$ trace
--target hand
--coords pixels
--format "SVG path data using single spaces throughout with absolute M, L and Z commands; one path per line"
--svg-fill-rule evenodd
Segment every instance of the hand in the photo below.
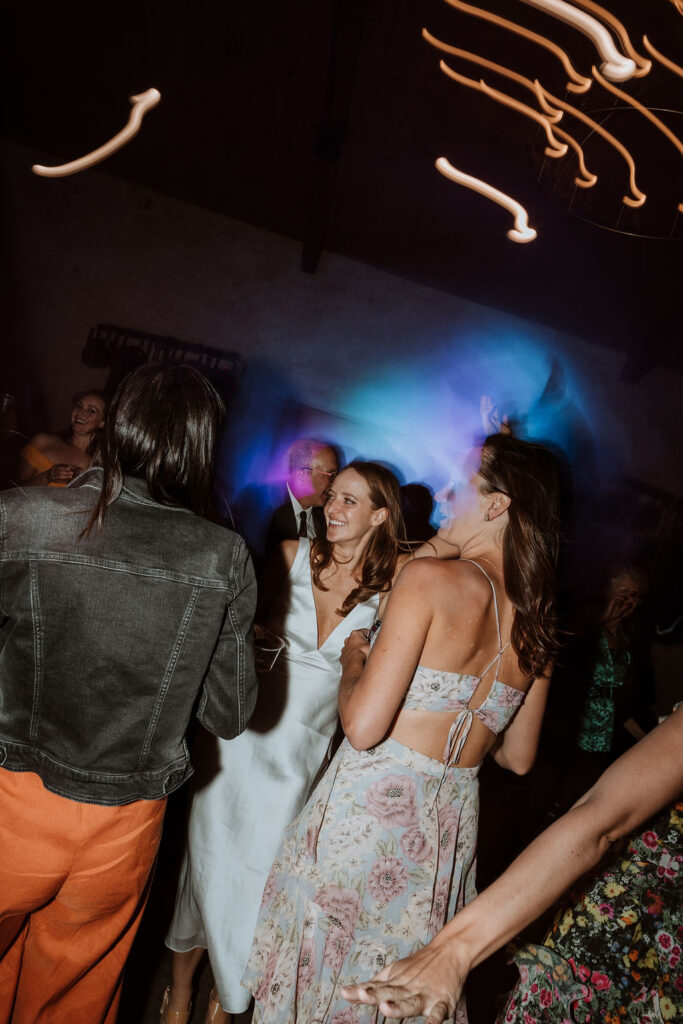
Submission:
M 347 669 L 354 661 L 360 659 L 362 665 L 364 665 L 370 650 L 370 646 L 368 642 L 367 631 L 358 629 L 351 632 L 345 641 L 339 659 L 343 669 Z
M 480 402 L 480 414 L 484 432 L 487 434 L 503 433 L 510 434 L 511 430 L 508 417 L 504 415 L 500 415 L 497 408 L 490 397 L 482 394 Z
M 47 471 L 49 482 L 54 483 L 69 483 L 80 470 L 80 467 L 76 467 L 68 464 L 63 464 L 55 464 Z
M 397 1018 L 425 1016 L 425 1024 L 439 1024 L 454 1016 L 456 1005 L 461 995 L 467 972 L 456 964 L 452 949 L 446 942 L 442 945 L 435 939 L 431 944 L 402 960 L 389 964 L 369 982 L 342 988 L 342 996 L 354 1005 L 360 1003 L 379 1006 L 380 1011 L 386 1018 Z

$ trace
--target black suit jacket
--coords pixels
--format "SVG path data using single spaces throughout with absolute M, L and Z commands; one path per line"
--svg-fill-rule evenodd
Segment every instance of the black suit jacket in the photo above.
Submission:
M 288 500 L 278 507 L 273 514 L 268 529 L 266 541 L 266 554 L 270 553 L 279 543 L 285 540 L 294 540 L 299 538 L 299 523 L 295 515 L 291 500 Z M 322 507 L 314 506 L 312 516 L 316 537 L 324 537 L 326 533 L 326 523 Z

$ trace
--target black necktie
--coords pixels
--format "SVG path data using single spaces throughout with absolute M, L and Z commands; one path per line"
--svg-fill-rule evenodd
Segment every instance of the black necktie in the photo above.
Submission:
M 300 521 L 299 532 L 298 534 L 299 538 L 308 536 L 307 521 L 307 514 L 305 510 L 302 510 L 299 515 Z

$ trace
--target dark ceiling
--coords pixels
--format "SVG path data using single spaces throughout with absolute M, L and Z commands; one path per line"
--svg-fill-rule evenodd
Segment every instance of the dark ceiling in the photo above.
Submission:
M 4 66 L 8 77 L 2 135 L 42 151 L 45 164 L 64 162 L 90 151 L 118 131 L 128 116 L 127 96 L 156 85 L 163 95 L 160 105 L 148 114 L 137 138 L 98 169 L 302 241 L 302 270 L 314 273 L 322 248 L 626 352 L 624 379 L 635 380 L 656 362 L 682 371 L 683 214 L 676 216 L 676 201 L 683 201 L 683 156 L 640 116 L 611 110 L 615 100 L 596 85 L 582 98 L 564 92 L 566 77 L 557 61 L 538 47 L 450 7 L 444 0 L 246 0 L 122 0 L 65 2 L 14 7 L 5 36 Z M 550 91 L 606 118 L 637 155 L 639 184 L 650 197 L 641 210 L 629 210 L 619 201 L 627 186 L 627 170 L 616 154 L 584 129 L 574 131 L 600 180 L 591 193 L 573 188 L 574 160 L 545 161 L 543 133 L 531 121 L 446 78 L 438 68 L 439 54 L 420 37 L 423 25 L 440 38 L 542 80 Z M 683 18 L 670 0 L 603 0 L 626 25 L 638 50 L 644 34 L 671 59 L 683 64 Z M 509 213 L 443 178 L 433 167 L 440 154 L 464 171 L 489 181 L 524 202 L 539 239 L 517 246 L 504 236 L 511 223 Z M 578 32 L 517 0 L 482 0 L 480 5 L 549 35 L 568 49 L 579 71 L 589 74 L 596 52 Z M 625 88 L 647 106 L 674 112 L 660 115 L 683 138 L 683 80 L 657 64 L 647 77 L 630 81 Z M 452 67 L 534 103 L 511 83 L 452 58 Z M 645 238 L 641 232 L 672 236 Z

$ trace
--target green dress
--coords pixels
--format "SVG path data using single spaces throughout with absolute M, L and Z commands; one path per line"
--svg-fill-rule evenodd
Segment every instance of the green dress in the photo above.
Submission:
M 683 1021 L 683 974 L 681 961 L 683 942 L 683 803 L 677 803 L 651 820 L 637 833 L 617 843 L 601 866 L 563 903 L 542 946 L 526 945 L 513 954 L 521 976 L 497 1024 L 672 1024 Z

